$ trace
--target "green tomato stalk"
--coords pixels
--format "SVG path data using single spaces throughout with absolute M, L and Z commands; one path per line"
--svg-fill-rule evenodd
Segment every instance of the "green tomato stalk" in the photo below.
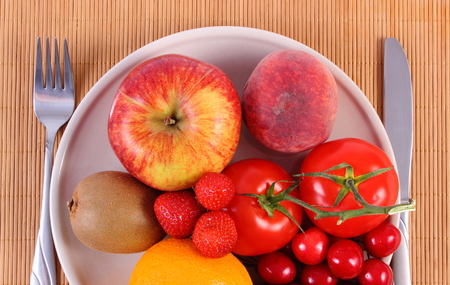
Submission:
M 353 167 L 346 163 L 342 163 L 325 171 L 293 175 L 300 178 L 296 181 L 277 181 L 271 184 L 266 194 L 240 194 L 242 195 L 257 198 L 260 205 L 268 213 L 269 217 L 273 217 L 274 211 L 279 211 L 288 217 L 301 229 L 300 225 L 284 207 L 279 203 L 286 200 L 297 204 L 315 213 L 315 219 L 319 219 L 329 217 L 339 217 L 337 223 L 338 225 L 351 218 L 369 215 L 385 214 L 390 215 L 396 214 L 402 212 L 415 210 L 415 200 L 411 199 L 406 203 L 399 204 L 388 206 L 377 206 L 367 203 L 358 191 L 358 185 L 363 182 L 371 178 L 393 169 L 393 167 L 383 168 L 364 174 L 355 177 Z M 328 179 L 342 186 L 338 194 L 334 204 L 331 208 L 336 207 L 345 197 L 351 193 L 358 204 L 362 206 L 361 208 L 349 210 L 337 211 L 330 211 L 322 210 L 329 207 L 311 205 L 303 201 L 289 195 L 301 182 L 301 178 L 308 176 L 313 177 L 320 177 Z M 293 183 L 288 188 L 274 195 L 274 187 L 277 182 L 282 182 Z M 345 168 L 345 173 L 343 176 L 328 174 L 329 171 Z

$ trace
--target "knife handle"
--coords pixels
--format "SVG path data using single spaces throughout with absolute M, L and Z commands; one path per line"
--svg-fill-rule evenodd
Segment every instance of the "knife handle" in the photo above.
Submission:
M 400 245 L 396 252 L 393 254 L 392 265 L 393 270 L 394 274 L 394 283 L 397 285 L 411 285 L 411 279 L 410 260 L 409 249 L 405 234 L 401 229 L 401 237 L 402 237 Z

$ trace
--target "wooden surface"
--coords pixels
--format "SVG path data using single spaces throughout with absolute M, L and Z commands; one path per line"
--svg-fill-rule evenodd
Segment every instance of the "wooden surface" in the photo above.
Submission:
M 450 1 L 348 0 L 200 0 L 60 1 L 1 0 L 0 5 L 0 183 L 0 285 L 28 284 L 34 250 L 40 211 L 44 144 L 44 129 L 33 114 L 32 93 L 36 37 L 67 37 L 73 67 L 77 105 L 100 77 L 119 61 L 135 50 L 150 42 L 179 31 L 201 27 L 223 25 L 252 27 L 279 33 L 305 44 L 326 56 L 350 76 L 366 95 L 378 113 L 382 115 L 382 48 L 385 37 L 396 37 L 402 44 L 410 61 L 413 85 L 415 110 L 415 133 L 412 184 L 412 196 L 417 200 L 417 211 L 411 214 L 411 260 L 414 285 L 450 285 L 449 265 L 450 221 L 448 211 L 450 190 L 449 186 L 448 149 L 450 144 L 447 135 L 450 125 Z M 60 284 L 67 284 L 64 274 L 60 271 Z

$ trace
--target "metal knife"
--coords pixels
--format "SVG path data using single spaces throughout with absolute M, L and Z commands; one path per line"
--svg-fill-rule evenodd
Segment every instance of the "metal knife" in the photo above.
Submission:
M 412 86 L 410 71 L 408 61 L 404 50 L 396 38 L 388 38 L 385 40 L 384 59 L 384 124 L 393 149 L 400 183 L 400 203 L 407 203 L 410 198 L 410 184 L 413 138 L 413 109 Z M 409 248 L 409 212 L 401 212 L 400 217 L 399 228 L 402 233 L 402 241 L 400 247 L 394 254 L 392 264 L 394 272 L 394 280 L 396 285 L 403 284 L 411 285 L 411 278 Z

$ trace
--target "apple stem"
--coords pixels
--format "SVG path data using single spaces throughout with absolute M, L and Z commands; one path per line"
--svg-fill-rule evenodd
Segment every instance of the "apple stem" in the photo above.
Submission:
M 169 116 L 167 116 L 164 120 L 164 124 L 167 125 L 174 125 L 176 122 L 176 120 Z

